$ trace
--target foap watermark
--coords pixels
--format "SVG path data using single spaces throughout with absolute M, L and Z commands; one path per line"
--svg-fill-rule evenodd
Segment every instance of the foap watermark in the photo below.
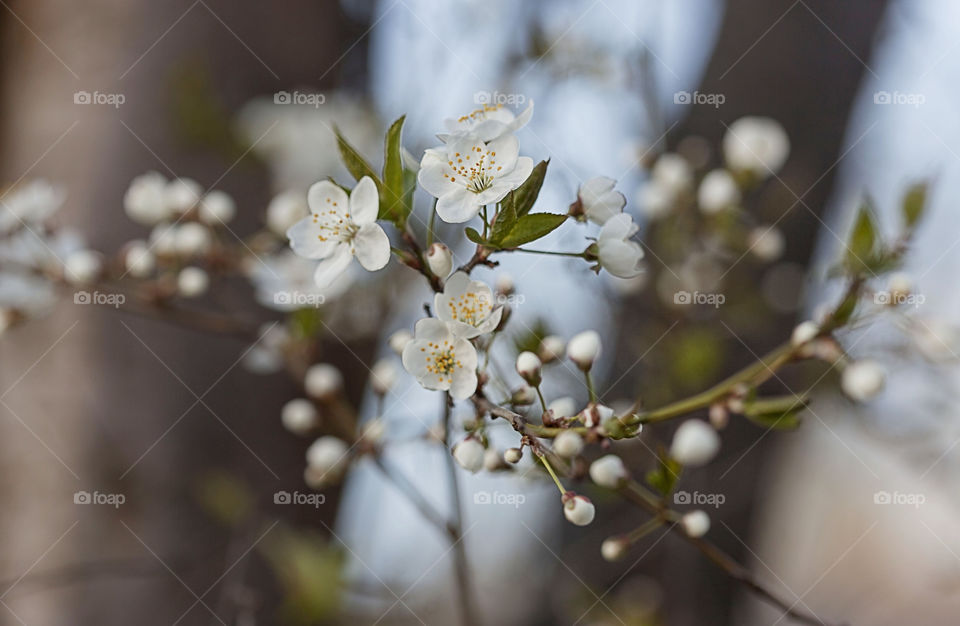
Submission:
M 76 491 L 73 496 L 73 500 L 74 504 L 83 505 L 95 504 L 96 505 L 106 505 L 118 508 L 125 503 L 126 499 L 124 494 L 114 493 L 102 493 L 98 491 L 91 492 L 85 491 Z
M 683 91 L 679 91 L 674 93 L 674 103 L 680 105 L 703 105 L 712 106 L 717 109 L 725 103 L 725 95 L 714 93 L 702 93 L 698 91 L 691 92 Z
M 325 303 L 325 296 L 321 294 L 307 292 L 293 291 L 279 291 L 274 293 L 274 303 L 278 305 L 287 306 L 294 306 L 298 308 L 319 307 Z
M 274 93 L 274 103 L 284 105 L 288 104 L 303 105 L 308 105 L 317 108 L 325 103 L 325 95 L 321 93 L 315 93 L 295 91 L 289 92 L 283 90 Z
M 926 101 L 925 95 L 917 93 L 904 93 L 897 91 L 892 92 L 888 91 L 879 91 L 874 93 L 874 103 L 880 105 L 906 105 L 918 108 L 923 105 Z
M 912 506 L 917 509 L 926 502 L 926 496 L 921 493 L 903 493 L 896 491 L 890 492 L 882 490 L 874 493 L 873 498 L 874 504 L 881 505 L 903 505 Z
M 520 493 L 502 493 L 498 491 L 490 492 L 485 490 L 474 493 L 474 504 L 483 505 L 502 505 L 511 506 L 518 508 L 525 503 L 526 499 L 525 495 Z
M 718 308 L 725 303 L 725 295 L 721 293 L 711 293 L 695 291 L 693 293 L 683 290 L 674 293 L 674 304 L 681 305 L 709 305 Z
M 325 494 L 319 493 L 303 493 L 298 491 L 290 492 L 282 490 L 274 493 L 274 504 L 283 505 L 306 505 L 318 508 L 325 503 Z
M 913 306 L 917 308 L 925 302 L 925 296 L 921 294 L 905 293 L 885 291 L 877 291 L 874 295 L 874 303 L 878 305 L 887 306 L 900 306 L 904 305 Z
M 125 101 L 125 95 L 121 93 L 103 93 L 98 91 L 90 92 L 82 90 L 74 93 L 73 99 L 74 104 L 83 105 L 93 104 L 113 106 L 118 109 Z
M 725 494 L 715 493 L 702 493 L 698 491 L 691 492 L 683 491 L 678 491 L 674 493 L 674 504 L 681 505 L 711 506 L 717 509 L 724 504 L 726 499 Z
M 525 95 L 520 93 L 503 93 L 496 91 L 491 92 L 487 91 L 479 91 L 474 93 L 474 102 L 478 105 L 520 105 L 526 102 L 527 99 Z
M 510 305 L 511 307 L 515 307 L 524 304 L 526 299 L 524 294 L 495 294 L 495 306 L 506 305 Z
M 124 294 L 112 293 L 105 293 L 97 291 L 91 292 L 82 290 L 74 293 L 74 303 L 81 305 L 90 305 L 88 304 L 110 306 L 118 308 L 124 304 L 126 299 Z

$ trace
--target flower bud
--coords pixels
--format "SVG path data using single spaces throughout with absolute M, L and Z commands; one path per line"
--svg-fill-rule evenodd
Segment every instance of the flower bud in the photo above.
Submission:
M 712 215 L 734 206 L 740 202 L 741 196 L 740 191 L 735 181 L 726 169 L 716 169 L 705 175 L 698 190 L 698 204 L 701 212 L 708 215 Z
M 207 224 L 215 226 L 228 223 L 236 216 L 236 205 L 232 197 L 225 192 L 218 190 L 213 190 L 206 194 L 201 201 L 199 207 L 199 218 Z
M 892 303 L 896 303 L 910 295 L 913 288 L 913 281 L 910 275 L 904 272 L 895 272 L 888 277 L 887 288 L 893 297 L 891 300 Z
M 563 355 L 566 349 L 566 344 L 563 338 L 556 335 L 548 335 L 542 339 L 538 351 L 541 362 L 545 364 L 560 359 Z
M 398 377 L 398 370 L 394 363 L 388 359 L 380 359 L 372 366 L 370 374 L 370 381 L 371 387 L 375 393 L 381 396 L 385 396 L 394 386 Z
M 595 331 L 591 330 L 587 330 L 575 335 L 569 342 L 567 346 L 567 354 L 570 359 L 575 362 L 580 369 L 587 371 L 591 368 L 594 362 L 599 356 L 601 349 L 601 343 L 599 334 Z
M 721 430 L 726 427 L 729 422 L 729 412 L 727 408 L 724 404 L 718 402 L 711 405 L 709 409 L 709 421 L 715 430 Z
M 376 445 L 382 441 L 386 433 L 386 422 L 381 418 L 372 418 L 362 425 L 360 432 L 360 438 L 368 443 Z
M 521 448 L 512 447 L 505 450 L 503 457 L 505 462 L 512 464 L 516 464 L 522 459 L 523 453 Z
M 329 399 L 340 391 L 343 385 L 343 378 L 341 373 L 335 366 L 325 363 L 319 363 L 311 366 L 306 372 L 304 382 L 305 390 L 309 396 L 319 399 Z
M 316 440 L 308 449 L 306 453 L 307 465 L 307 471 L 305 475 L 308 483 L 313 487 L 323 486 L 335 482 L 342 476 L 348 462 L 349 446 L 342 440 L 332 436 L 325 436 Z
M 168 211 L 177 214 L 181 214 L 185 213 L 194 207 L 200 200 L 203 189 L 196 181 L 186 178 L 177 178 L 169 182 L 166 186 L 164 193 L 164 198 Z
M 453 258 L 450 249 L 445 245 L 441 243 L 432 243 L 428 249 L 426 255 L 427 263 L 432 273 L 442 279 L 446 278 L 451 273 L 453 266 Z
M 536 399 L 535 391 L 528 386 L 523 386 L 513 392 L 510 401 L 511 404 L 518 405 L 528 405 L 533 403 Z
M 503 456 L 500 452 L 492 448 L 490 448 L 485 451 L 483 461 L 483 467 L 486 471 L 493 472 L 505 468 L 506 466 Z
M 266 224 L 269 230 L 280 236 L 285 236 L 287 230 L 304 217 L 308 215 L 308 209 L 306 201 L 306 194 L 292 191 L 285 191 L 275 196 L 270 202 L 266 211 Z
M 516 370 L 521 377 L 529 384 L 534 387 L 540 386 L 541 378 L 541 370 L 542 364 L 538 356 L 532 352 L 528 351 L 524 351 L 519 354 L 516 361 Z
M 177 253 L 184 256 L 197 256 L 205 254 L 209 250 L 212 241 L 209 229 L 205 225 L 198 222 L 188 222 L 176 227 L 174 234 L 174 246 Z
M 572 492 L 568 492 L 562 496 L 563 507 L 565 516 L 568 521 L 578 526 L 585 526 L 590 524 L 593 520 L 595 516 L 595 508 L 592 502 L 584 496 L 576 494 Z
M 592 480 L 598 485 L 605 488 L 614 489 L 618 487 L 624 479 L 628 478 L 629 474 L 620 457 L 610 454 L 602 457 L 593 462 L 589 469 L 589 474 Z
M 592 428 L 600 426 L 608 419 L 614 416 L 614 412 L 611 408 L 601 404 L 592 403 L 581 412 L 580 417 L 586 426 Z
M 616 561 L 622 558 L 630 548 L 630 543 L 628 537 L 622 536 L 614 536 L 604 540 L 601 546 L 601 554 L 604 559 L 611 562 Z
M 658 185 L 674 195 L 687 189 L 692 181 L 692 171 L 689 163 L 680 155 L 673 153 L 665 153 L 659 157 L 651 170 L 651 179 Z
M 842 391 L 852 399 L 861 402 L 869 400 L 881 391 L 885 383 L 885 374 L 883 368 L 875 362 L 870 360 L 862 360 L 849 364 L 843 371 L 841 382 Z
M 701 537 L 707 533 L 710 527 L 710 518 L 708 514 L 701 510 L 695 510 L 687 513 L 682 516 L 680 523 L 686 534 L 691 537 L 697 538 Z
M 152 226 L 168 218 L 170 214 L 166 202 L 165 193 L 167 182 L 163 176 L 156 172 L 150 172 L 133 179 L 123 198 L 123 204 L 125 212 L 130 219 L 145 226 Z
M 796 326 L 791 335 L 791 343 L 794 347 L 798 347 L 807 344 L 818 336 L 820 331 L 819 325 L 812 321 L 807 320 Z
M 289 401 L 284 405 L 281 411 L 281 420 L 284 427 L 293 434 L 302 435 L 308 432 L 317 425 L 318 420 L 318 416 L 316 408 L 309 400 L 302 398 L 298 398 Z
M 683 423 L 676 431 L 670 449 L 670 456 L 677 461 L 684 465 L 697 466 L 706 464 L 715 456 L 720 447 L 720 440 L 715 430 L 702 420 L 692 419 Z
M 564 458 L 572 458 L 580 454 L 584 447 L 584 443 L 583 439 L 577 432 L 570 430 L 564 430 L 555 437 L 553 444 L 553 449 L 556 454 Z
M 781 231 L 773 226 L 758 226 L 751 231 L 748 236 L 748 246 L 750 250 L 756 257 L 762 261 L 771 262 L 777 260 L 783 253 L 785 246 L 785 240 Z
M 506 297 L 512 295 L 515 291 L 515 285 L 512 276 L 506 273 L 502 273 L 497 276 L 495 283 L 495 290 L 498 295 Z
M 405 347 L 413 338 L 412 333 L 406 329 L 399 329 L 389 336 L 388 343 L 390 347 L 398 356 L 402 356 Z
M 162 256 L 171 256 L 176 254 L 176 236 L 177 228 L 172 224 L 162 223 L 155 226 L 150 234 L 149 240 L 152 248 L 157 255 Z
M 91 250 L 82 249 L 72 253 L 64 260 L 64 278 L 70 283 L 76 285 L 89 284 L 96 280 L 102 270 L 103 264 L 100 254 Z
M 125 271 L 133 277 L 138 278 L 143 278 L 149 275 L 155 269 L 155 256 L 145 242 L 139 240 L 131 242 L 126 248 L 123 259 Z
M 467 438 L 457 444 L 453 450 L 453 455 L 458 464 L 464 469 L 472 473 L 478 472 L 484 466 L 485 448 L 477 439 Z
M 548 403 L 548 410 L 550 410 L 554 419 L 560 419 L 572 417 L 577 414 L 575 400 L 571 397 L 560 397 Z
M 209 277 L 206 271 L 197 267 L 189 266 L 180 271 L 177 278 L 177 285 L 178 293 L 182 296 L 188 298 L 196 297 L 201 295 L 207 291 L 209 284 Z

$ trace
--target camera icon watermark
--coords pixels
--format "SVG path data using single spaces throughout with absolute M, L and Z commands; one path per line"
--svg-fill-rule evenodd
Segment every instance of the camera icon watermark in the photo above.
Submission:
M 507 105 L 514 106 L 524 104 L 527 99 L 525 95 L 520 93 L 503 93 L 496 91 L 491 92 L 487 91 L 479 91 L 474 93 L 474 103 L 478 105 L 483 105 L 502 106 Z
M 325 95 L 321 93 L 313 93 L 296 91 L 290 92 L 282 90 L 274 93 L 273 103 L 283 105 L 291 104 L 298 105 L 306 105 L 318 108 L 325 103 Z
M 325 494 L 317 493 L 303 493 L 298 491 L 290 492 L 282 490 L 274 493 L 273 504 L 282 505 L 306 505 L 318 508 L 325 503 Z
M 918 508 L 927 501 L 925 494 L 917 493 L 902 493 L 897 491 L 891 492 L 882 490 L 874 493 L 873 498 L 874 504 L 881 505 L 906 505 Z
M 473 498 L 474 504 L 481 505 L 499 505 L 512 506 L 517 509 L 526 502 L 526 495 L 519 493 L 502 493 L 498 491 L 489 492 L 491 491 L 482 490 L 475 493 Z
M 73 100 L 74 104 L 81 105 L 86 105 L 93 104 L 113 106 L 118 109 L 126 100 L 125 95 L 121 93 L 102 93 L 98 91 L 90 92 L 82 90 L 74 93 Z
M 724 504 L 726 499 L 725 494 L 715 493 L 702 493 L 698 491 L 691 492 L 683 491 L 676 491 L 673 496 L 674 504 L 681 505 L 710 506 L 718 508 Z
M 674 304 L 683 306 L 692 305 L 709 305 L 718 308 L 725 303 L 725 295 L 721 293 L 711 293 L 695 291 L 691 292 L 683 290 L 674 293 Z
M 921 294 L 904 293 L 885 291 L 877 291 L 874 295 L 874 303 L 883 306 L 899 306 L 904 305 L 913 306 L 917 308 L 925 302 L 925 296 Z
M 90 305 L 88 304 L 110 306 L 118 308 L 124 304 L 126 298 L 124 294 L 104 293 L 98 291 L 90 292 L 81 290 L 74 293 L 74 304 L 83 305 Z
M 320 307 L 325 303 L 325 296 L 322 294 L 296 291 L 279 291 L 274 293 L 273 300 L 275 304 L 283 306 L 299 308 Z
M 874 93 L 874 103 L 880 105 L 906 105 L 918 108 L 923 105 L 926 101 L 925 95 L 917 93 L 902 93 L 898 91 L 891 92 L 887 91 L 879 91 Z
M 81 490 L 74 493 L 73 498 L 74 504 L 83 505 L 109 505 L 118 508 L 125 503 L 126 499 L 124 494 L 102 493 L 98 491 L 90 492 Z
M 698 91 L 691 92 L 683 91 L 674 92 L 674 103 L 678 105 L 703 105 L 712 106 L 717 109 L 724 104 L 726 99 L 724 94 L 708 93 L 702 93 Z

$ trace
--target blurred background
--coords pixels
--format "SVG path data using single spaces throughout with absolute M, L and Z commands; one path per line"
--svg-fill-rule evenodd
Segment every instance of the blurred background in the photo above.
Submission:
M 4 333 L 0 358 L 0 439 L 4 512 L 0 518 L 0 622 L 14 624 L 457 624 L 448 545 L 364 460 L 317 507 L 276 504 L 276 492 L 308 492 L 303 479 L 305 440 L 283 430 L 280 407 L 302 393 L 298 381 L 277 371 L 264 330 L 283 317 L 272 297 L 283 253 L 259 248 L 270 204 L 327 176 L 350 183 L 337 155 L 334 125 L 376 164 L 387 125 L 405 113 L 404 145 L 418 160 L 448 119 L 500 94 L 520 109 L 535 101 L 534 121 L 519 134 L 522 154 L 552 161 L 540 208 L 564 212 L 582 182 L 598 174 L 614 177 L 641 225 L 648 269 L 641 280 L 584 281 L 585 269 L 550 259 L 530 272 L 514 259 L 479 275 L 490 283 L 509 273 L 526 300 L 516 307 L 514 341 L 598 327 L 607 347 L 600 387 L 608 404 L 641 396 L 650 407 L 703 389 L 777 345 L 831 293 L 825 278 L 864 194 L 870 194 L 883 228 L 892 233 L 901 194 L 912 181 L 932 180 L 932 210 L 906 263 L 925 299 L 906 331 L 927 350 L 918 358 L 903 347 L 903 320 L 849 336 L 848 348 L 885 362 L 890 382 L 882 397 L 863 410 L 831 393 L 819 394 L 798 431 L 782 433 L 736 419 L 725 429 L 720 459 L 683 477 L 686 492 L 722 495 L 709 536 L 791 605 L 836 624 L 953 624 L 960 605 L 960 547 L 953 482 L 960 430 L 955 408 L 956 290 L 949 288 L 960 260 L 952 187 L 960 156 L 960 131 L 951 107 L 960 58 L 956 43 L 957 6 L 948 0 L 693 0 L 305 2 L 90 0 L 82 9 L 62 0 L 1 1 L 0 178 L 9 190 L 45 178 L 66 194 L 57 221 L 109 256 L 148 233 L 124 215 L 123 199 L 132 178 L 151 170 L 231 194 L 238 216 L 217 236 L 246 257 L 247 271 L 225 276 L 195 307 L 216 314 L 217 333 L 128 310 L 75 305 L 70 295 L 37 305 L 43 314 Z M 482 624 L 778 624 L 791 622 L 674 537 L 654 532 L 617 564 L 600 559 L 600 541 L 643 523 L 638 511 L 588 488 L 601 513 L 587 529 L 562 523 L 549 487 L 522 477 L 474 477 L 462 474 L 465 538 Z M 385 337 L 415 321 L 428 292 L 397 267 L 323 308 L 303 362 L 334 362 L 344 374 L 346 398 L 361 418 L 384 417 L 392 463 L 445 509 L 444 449 L 425 440 L 439 418 L 439 400 L 404 377 L 380 405 L 367 389 L 370 362 L 389 354 Z M 699 173 L 722 164 L 721 141 L 732 122 L 748 114 L 776 118 L 790 136 L 790 156 L 783 168 L 743 200 L 746 242 L 719 242 L 699 223 L 659 219 L 646 194 L 651 167 L 664 152 L 679 153 Z M 668 423 L 619 451 L 638 475 L 651 468 L 657 446 L 671 437 Z M 804 366 L 772 381 L 781 392 L 837 379 L 828 369 Z M 678 287 L 725 293 L 723 307 L 684 309 L 671 300 Z M 523 507 L 480 507 L 475 494 L 496 491 L 526 494 Z M 923 506 L 878 506 L 880 492 L 923 494 Z M 75 504 L 77 492 L 124 495 L 118 507 Z M 10 277 L 0 281 L 1 304 L 23 306 L 23 292 Z M 470 255 L 466 241 L 445 240 L 458 255 Z M 430 199 L 417 196 L 421 229 Z M 571 393 L 559 374 L 552 393 Z M 755 228 L 774 234 L 759 246 Z M 295 94 L 323 97 L 298 105 Z

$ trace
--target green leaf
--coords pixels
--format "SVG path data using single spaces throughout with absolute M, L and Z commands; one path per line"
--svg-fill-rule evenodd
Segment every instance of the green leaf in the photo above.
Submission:
M 508 235 L 511 229 L 515 227 L 518 217 L 512 203 L 508 202 L 503 202 L 494 220 L 490 236 L 490 242 L 496 246 Z
M 370 176 L 377 185 L 378 189 L 382 188 L 382 183 L 376 173 L 373 169 L 354 147 L 349 144 L 344 137 L 340 134 L 339 129 L 335 127 L 334 129 L 341 158 L 345 166 L 357 182 L 365 176 Z
M 872 213 L 870 201 L 865 201 L 860 209 L 847 243 L 846 263 L 849 268 L 858 272 L 870 269 L 873 262 L 877 260 L 879 245 L 879 231 Z
M 486 245 L 487 242 L 483 239 L 480 233 L 475 229 L 471 227 L 467 227 L 465 230 L 466 235 L 469 240 L 479 245 Z
M 665 450 L 661 448 L 658 453 L 658 464 L 656 468 L 648 472 L 645 478 L 647 483 L 664 497 L 667 497 L 673 490 L 679 478 L 682 468 L 681 464 L 669 457 Z
M 522 215 L 497 243 L 497 247 L 507 249 L 517 247 L 536 240 L 548 234 L 558 227 L 567 219 L 567 215 L 544 213 Z
M 412 203 L 407 205 L 406 182 L 401 153 L 401 136 L 405 116 L 401 116 L 390 126 L 385 137 L 383 179 L 380 189 L 380 207 L 379 218 L 391 220 L 402 227 L 412 208 Z
M 530 175 L 521 186 L 506 196 L 503 202 L 503 206 L 511 206 L 514 212 L 517 217 L 522 217 L 530 212 L 539 194 L 541 188 L 544 181 L 549 161 L 549 160 L 538 163 L 534 168 Z
M 799 426 L 800 422 L 799 414 L 809 405 L 809 399 L 805 396 L 798 397 L 793 395 L 758 399 L 746 404 L 743 415 L 756 424 L 765 428 L 782 430 L 793 429 Z
M 905 223 L 908 229 L 914 228 L 921 218 L 925 209 L 928 189 L 928 184 L 924 182 L 914 184 L 910 187 L 904 197 L 902 211 Z

